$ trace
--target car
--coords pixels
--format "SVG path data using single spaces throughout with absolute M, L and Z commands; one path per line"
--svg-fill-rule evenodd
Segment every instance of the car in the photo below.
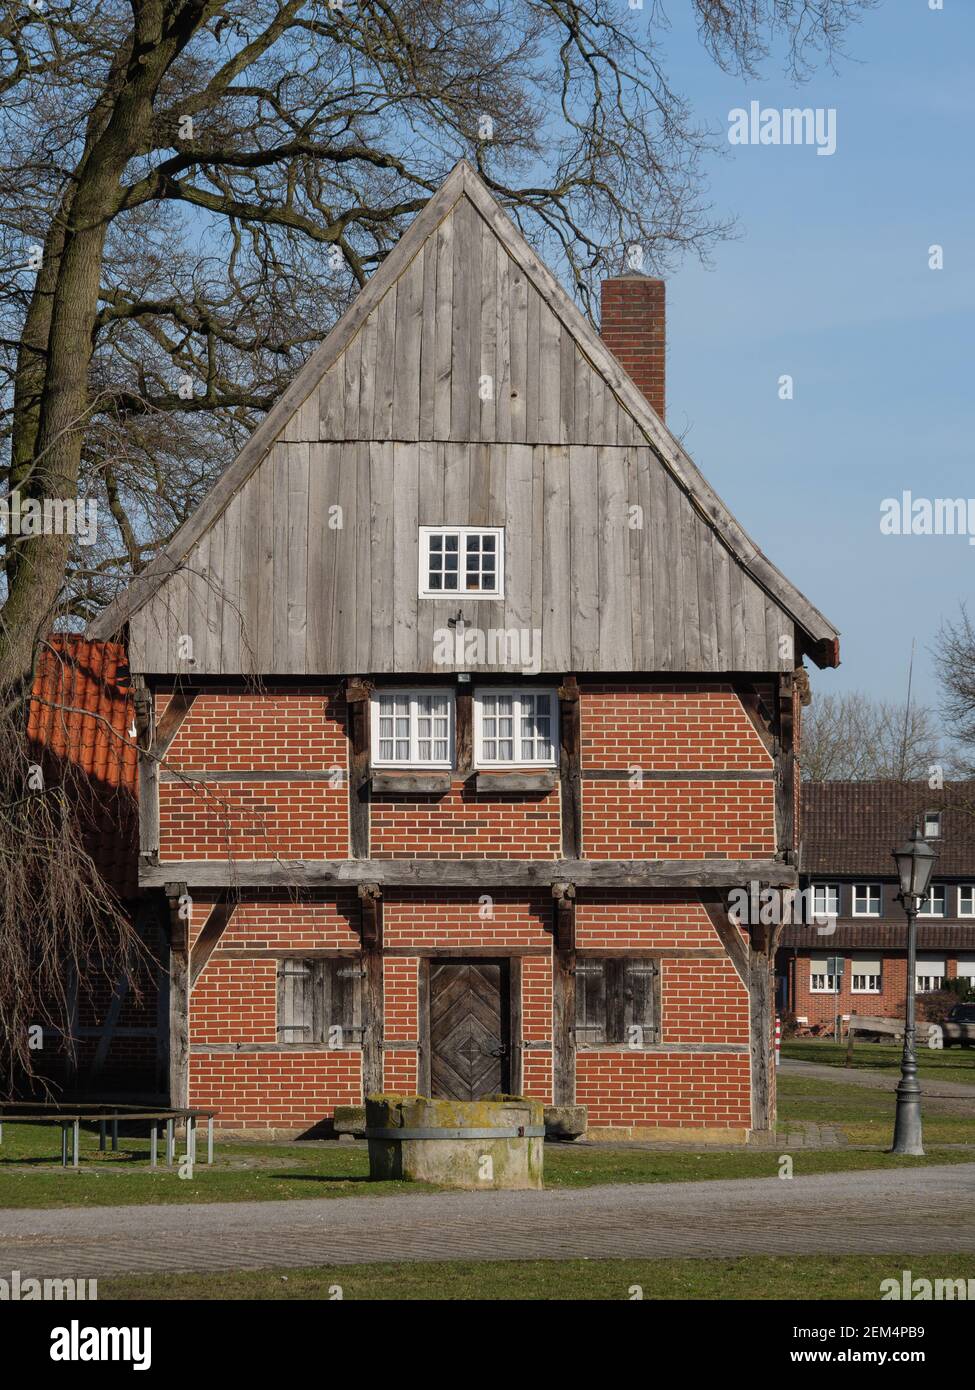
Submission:
M 962 1047 L 970 1047 L 975 1044 L 975 1003 L 966 1003 L 953 1006 L 942 1025 L 943 1045 L 946 1049 L 959 1043 Z

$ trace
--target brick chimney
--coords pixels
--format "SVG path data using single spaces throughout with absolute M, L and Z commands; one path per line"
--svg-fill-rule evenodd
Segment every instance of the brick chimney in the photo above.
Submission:
M 665 412 L 665 281 L 634 272 L 601 282 L 601 338 L 643 393 L 662 420 Z

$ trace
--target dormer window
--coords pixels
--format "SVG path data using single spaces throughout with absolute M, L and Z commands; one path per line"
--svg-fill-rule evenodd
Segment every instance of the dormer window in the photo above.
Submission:
M 503 528 L 445 527 L 421 527 L 419 535 L 419 593 L 421 597 L 441 598 L 462 595 L 468 598 L 499 598 L 503 596 Z
M 923 836 L 925 839 L 940 838 L 942 834 L 941 821 L 942 823 L 941 813 L 938 811 L 925 811 L 923 821 Z

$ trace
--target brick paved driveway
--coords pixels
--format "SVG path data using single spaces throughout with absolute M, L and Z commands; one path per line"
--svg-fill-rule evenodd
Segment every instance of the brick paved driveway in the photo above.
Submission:
M 229 1204 L 0 1211 L 0 1273 L 19 1268 L 24 1276 L 105 1277 L 115 1273 L 252 1268 L 400 1260 L 716 1257 L 766 1253 L 902 1253 L 975 1252 L 975 1163 L 883 1172 L 848 1172 L 804 1177 L 622 1185 L 536 1193 L 428 1194 Z

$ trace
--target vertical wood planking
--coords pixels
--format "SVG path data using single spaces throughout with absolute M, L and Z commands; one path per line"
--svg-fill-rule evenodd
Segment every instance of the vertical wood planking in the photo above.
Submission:
M 337 491 L 334 500 L 340 510 L 330 516 L 327 534 L 322 541 L 334 551 L 334 587 L 329 653 L 329 671 L 335 674 L 352 669 L 357 650 L 356 636 L 360 590 L 355 581 L 358 551 L 358 533 L 357 520 L 358 504 L 359 445 L 353 441 L 337 446 L 335 464 Z M 341 520 L 340 527 L 331 523 Z
M 360 441 L 356 447 L 355 579 L 356 593 L 356 623 L 354 644 L 354 659 L 350 664 L 352 670 L 363 671 L 369 670 L 371 653 L 372 606 L 371 491 L 370 446 L 367 441 Z
M 393 660 L 393 556 L 394 534 L 393 447 L 391 443 L 372 442 L 370 447 L 372 608 L 371 613 L 371 650 L 370 669 L 377 670 L 389 669 Z
M 575 412 L 575 349 L 574 340 L 565 325 L 560 325 L 560 432 L 559 437 L 562 443 L 573 443 L 576 437 Z
M 507 443 L 511 438 L 510 299 L 510 261 L 500 241 L 495 249 L 497 283 L 496 288 L 496 376 L 495 439 Z
M 570 452 L 570 542 L 569 597 L 571 613 L 572 665 L 579 670 L 594 671 L 599 669 L 599 536 L 598 532 L 599 496 L 596 446 L 574 446 Z
M 525 440 L 532 443 L 540 442 L 539 423 L 540 358 L 540 322 L 542 307 L 540 298 L 533 286 L 529 284 L 528 289 L 527 322 L 527 347 L 525 401 Z
M 255 474 L 246 483 L 240 495 L 241 513 L 241 551 L 240 568 L 241 616 L 240 655 L 242 672 L 255 674 L 259 671 L 257 623 L 261 600 L 260 585 L 260 497 L 259 474 Z
M 453 311 L 453 258 L 454 220 L 452 214 L 442 222 L 437 232 L 437 278 L 435 324 L 436 343 L 435 360 L 434 437 L 440 441 L 450 437 L 451 416 Z
M 545 448 L 535 444 L 531 447 L 532 469 L 532 486 L 530 519 L 531 575 L 531 626 L 542 635 L 544 652 L 545 627 L 545 591 L 543 565 L 546 543 L 538 544 L 536 538 L 545 536 Z
M 344 439 L 358 439 L 360 435 L 359 422 L 363 334 L 361 330 L 346 349 L 342 357 L 344 368 L 345 406 Z
M 423 259 L 423 289 L 419 373 L 419 413 L 418 438 L 429 440 L 435 438 L 435 420 L 437 353 L 437 315 L 438 236 L 434 234 L 424 248 Z
M 444 523 L 444 444 L 430 441 L 421 441 L 418 446 L 418 526 L 434 526 Z M 433 667 L 435 621 L 434 616 L 435 605 L 429 601 L 418 601 L 417 632 L 416 640 L 418 669 L 424 671 Z M 414 569 L 413 579 L 418 581 L 418 570 Z
M 532 626 L 532 573 L 536 548 L 533 542 L 532 520 L 533 512 L 533 449 L 523 444 L 512 444 L 506 448 L 505 577 L 505 626 L 529 630 Z
M 538 406 L 538 439 L 545 443 L 557 443 L 561 438 L 560 412 L 561 404 L 560 374 L 561 370 L 561 324 L 546 304 L 541 304 L 539 322 L 539 383 Z
M 599 490 L 598 525 L 599 545 L 599 664 L 603 670 L 627 669 L 632 662 L 631 609 L 632 597 L 627 573 L 629 554 L 626 524 L 627 482 L 624 450 L 600 446 L 597 450 L 597 467 Z
M 206 673 L 210 670 L 208 654 L 207 605 L 209 585 L 210 550 L 213 528 L 209 529 L 199 540 L 190 552 L 174 584 L 174 593 L 178 595 L 181 587 L 183 592 L 181 607 L 185 615 L 185 626 L 182 630 L 190 637 L 193 662 L 189 669 Z
M 210 529 L 210 549 L 206 595 L 206 634 L 205 671 L 218 674 L 222 668 L 221 636 L 222 632 L 222 612 L 225 601 L 224 579 L 225 563 L 225 529 L 226 513 L 218 517 Z
M 591 439 L 590 426 L 590 409 L 592 368 L 579 349 L 575 346 L 573 360 L 575 402 L 574 404 L 575 438 L 579 443 L 585 443 Z
M 653 670 L 656 664 L 656 597 L 654 589 L 653 550 L 653 511 L 654 505 L 650 472 L 651 463 L 648 450 L 644 447 L 635 447 L 632 452 L 637 475 L 637 500 L 641 510 L 642 529 L 637 532 L 640 560 L 640 602 L 642 617 L 642 656 L 634 648 L 634 666 L 647 670 Z
M 470 204 L 471 209 L 470 222 L 470 263 L 463 270 L 468 283 L 466 295 L 469 304 L 468 347 L 469 377 L 467 391 L 467 428 L 464 437 L 471 440 L 480 439 L 481 403 L 479 393 L 479 377 L 481 370 L 482 254 L 482 232 L 483 220 Z M 456 271 L 455 267 L 455 294 L 456 290 Z
M 509 333 L 510 355 L 510 404 L 509 411 L 511 438 L 512 442 L 526 442 L 528 311 L 528 299 L 529 289 L 525 270 L 509 260 Z
M 393 399 L 396 370 L 396 322 L 398 286 L 395 282 L 389 289 L 378 307 L 375 395 L 372 438 L 384 440 L 391 438 L 393 422 Z
M 277 618 L 287 634 L 287 648 L 283 670 L 300 677 L 307 669 L 307 554 L 312 538 L 309 534 L 309 465 L 310 445 L 292 445 L 288 452 L 288 472 L 285 481 L 285 493 L 288 499 L 287 533 L 288 537 L 288 582 L 285 611 Z M 313 542 L 320 546 L 320 539 L 316 537 Z
M 361 339 L 360 372 L 359 419 L 359 437 L 366 439 L 372 438 L 375 405 L 379 323 L 379 312 L 378 307 L 367 319 L 359 335 Z
M 267 670 L 280 674 L 287 674 L 289 670 L 289 627 L 288 614 L 289 592 L 289 523 L 292 450 L 299 450 L 300 445 L 290 444 L 273 449 L 270 462 L 274 472 L 274 498 L 272 514 L 272 589 L 265 597 L 265 612 L 270 618 L 271 632 L 270 636 L 271 664 Z
M 720 669 L 734 669 L 734 650 L 732 636 L 730 576 L 729 567 L 733 564 L 725 547 L 716 538 L 713 547 L 715 625 L 716 629 L 716 660 Z
M 475 214 L 472 206 L 465 197 L 459 201 L 453 212 L 453 251 L 450 406 L 451 412 L 449 437 L 455 441 L 470 438 L 472 372 L 471 353 L 472 282 L 471 277 L 472 245 Z
M 306 441 L 318 438 L 328 440 L 339 440 L 345 437 L 346 393 L 345 366 L 344 353 L 331 366 L 321 382 L 318 393 L 319 415 L 318 428 L 313 434 L 309 431 L 302 431 L 302 437 Z
M 701 669 L 702 658 L 696 553 L 697 528 L 695 511 L 686 494 L 679 492 L 681 580 L 681 606 L 683 614 L 684 642 L 684 652 L 688 670 L 697 671 Z
M 543 637 L 544 668 L 548 670 L 567 669 L 571 664 L 571 642 L 568 579 L 570 567 L 570 506 L 568 449 L 562 446 L 548 446 L 538 451 L 544 456 L 544 530 L 545 540 L 543 556 Z
M 717 623 L 715 605 L 715 585 L 713 551 L 716 543 L 712 531 L 700 516 L 696 514 L 696 546 L 698 581 L 698 595 L 702 669 L 714 669 L 717 644 Z
M 393 437 L 400 440 L 414 440 L 418 437 L 421 342 L 423 315 L 425 251 L 421 250 L 402 274 L 397 284 L 395 351 L 393 378 Z
M 337 462 L 339 445 L 322 443 L 309 447 L 308 521 L 309 543 L 307 550 L 306 613 L 306 660 L 308 672 L 324 675 L 330 671 L 330 655 L 333 594 L 337 583 L 335 533 L 328 526 L 329 510 L 338 500 Z
M 499 381 L 497 353 L 498 313 L 497 272 L 498 268 L 497 239 L 486 223 L 478 218 L 481 246 L 480 331 L 479 336 L 480 360 L 479 375 L 482 381 L 490 379 L 490 394 L 486 396 L 483 390 L 478 390 L 479 408 L 475 432 L 472 425 L 472 438 L 488 441 L 498 439 L 496 428 Z
M 241 545 L 241 525 L 242 499 L 239 492 L 231 501 L 224 515 L 224 551 L 223 572 L 221 580 L 223 595 L 221 607 L 221 670 L 230 673 L 241 673 L 244 669 L 241 660 L 241 637 L 240 614 L 242 600 L 240 574 L 242 560 Z
M 640 487 L 638 450 L 634 447 L 624 449 L 624 465 L 626 476 L 626 504 L 624 510 L 624 523 L 628 544 L 627 571 L 629 583 L 629 602 L 631 622 L 631 656 L 632 666 L 638 669 L 644 662 L 644 640 L 645 588 L 643 580 L 643 517 Z
M 394 447 L 394 483 L 396 502 L 394 526 L 393 593 L 394 611 L 393 634 L 393 655 L 397 668 L 404 671 L 416 669 L 417 657 L 418 554 L 418 480 L 419 448 L 417 443 L 397 443 Z

